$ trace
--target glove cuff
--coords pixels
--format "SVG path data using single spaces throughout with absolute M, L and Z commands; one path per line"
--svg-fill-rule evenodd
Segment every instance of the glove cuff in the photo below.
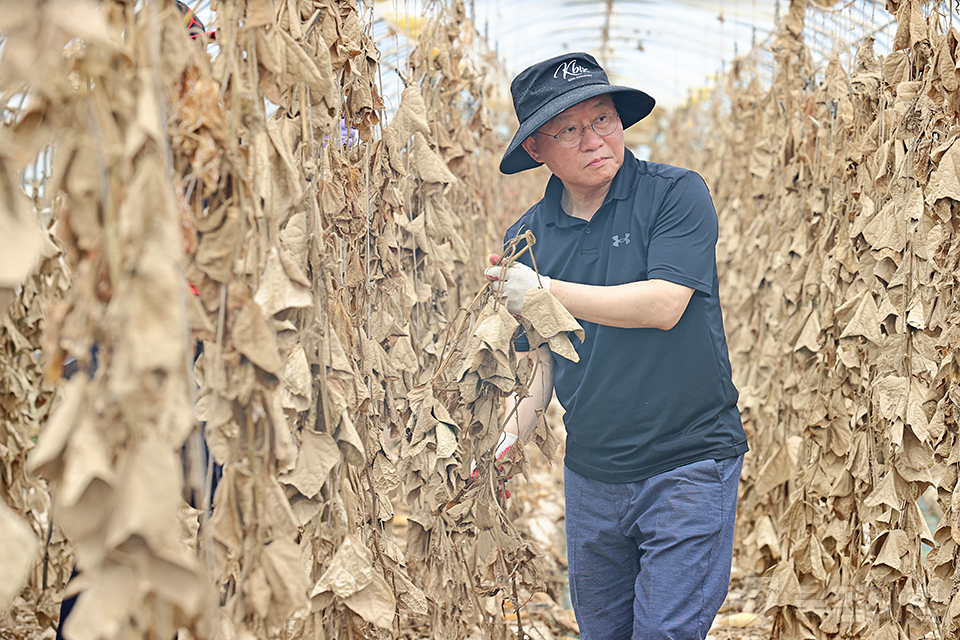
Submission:
M 495 452 L 495 460 L 498 460 L 518 439 L 518 435 L 504 431 L 501 434 Z

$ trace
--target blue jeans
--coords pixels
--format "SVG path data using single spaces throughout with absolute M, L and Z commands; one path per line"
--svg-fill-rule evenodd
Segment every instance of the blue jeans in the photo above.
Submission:
M 742 456 L 717 461 L 707 460 L 686 465 L 635 483 L 613 484 L 588 479 L 565 467 L 566 526 L 571 597 L 583 640 L 701 640 L 705 637 L 729 589 L 738 483 L 743 460 Z

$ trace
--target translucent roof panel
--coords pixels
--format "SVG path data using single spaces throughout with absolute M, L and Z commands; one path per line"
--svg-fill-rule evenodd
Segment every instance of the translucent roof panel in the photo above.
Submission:
M 662 109 L 680 106 L 713 86 L 737 56 L 744 57 L 772 39 L 776 25 L 789 9 L 789 0 L 464 0 L 466 11 L 511 78 L 531 64 L 568 51 L 583 50 L 595 56 L 607 70 L 612 82 L 637 87 L 653 95 Z M 896 24 L 878 0 L 852 0 L 831 5 L 829 0 L 810 2 L 804 36 L 815 57 L 826 57 L 839 48 L 848 61 L 864 34 L 877 37 L 877 53 L 888 52 Z M 374 3 L 374 15 L 413 24 L 422 14 L 435 12 L 444 1 L 382 0 Z M 402 44 L 393 53 L 402 58 Z
M 587 51 L 596 57 L 608 72 L 611 82 L 633 86 L 651 94 L 661 106 L 673 106 L 685 101 L 691 91 L 709 84 L 736 55 L 747 53 L 758 40 L 762 40 L 773 29 L 776 7 L 768 0 L 752 0 L 748 2 L 719 2 L 703 1 L 669 2 L 653 0 L 588 1 L 584 0 L 538 0 L 519 2 L 500 0 L 477 0 L 472 3 L 476 23 L 511 75 L 540 60 L 569 51 Z

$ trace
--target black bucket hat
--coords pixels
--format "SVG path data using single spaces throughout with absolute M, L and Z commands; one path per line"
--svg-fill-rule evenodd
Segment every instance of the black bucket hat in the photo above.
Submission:
M 531 66 L 519 74 L 511 84 L 511 92 L 520 126 L 501 160 L 500 169 L 503 174 L 512 174 L 539 166 L 522 147 L 522 142 L 548 121 L 565 110 L 587 99 L 608 93 L 612 94 L 624 130 L 647 116 L 655 105 L 654 99 L 642 91 L 622 86 L 610 85 L 606 73 L 593 56 L 581 51 L 558 56 Z

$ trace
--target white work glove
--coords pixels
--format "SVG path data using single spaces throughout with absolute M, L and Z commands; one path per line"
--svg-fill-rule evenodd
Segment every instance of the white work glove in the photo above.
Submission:
M 515 434 L 504 431 L 500 437 L 495 452 L 495 460 L 497 461 L 515 444 L 519 437 Z
M 495 450 L 495 461 L 497 461 L 515 444 L 519 437 L 515 434 L 504 431 L 502 432 Z M 476 477 L 479 473 L 476 469 L 475 461 L 471 461 L 471 477 Z
M 491 282 L 491 289 L 497 297 L 505 298 L 508 311 L 514 315 L 521 315 L 524 297 L 527 291 L 541 286 L 549 291 L 550 287 L 550 278 L 542 274 L 538 276 L 534 270 L 524 264 L 517 262 L 505 270 L 499 266 L 493 266 L 485 269 L 484 273 Z

